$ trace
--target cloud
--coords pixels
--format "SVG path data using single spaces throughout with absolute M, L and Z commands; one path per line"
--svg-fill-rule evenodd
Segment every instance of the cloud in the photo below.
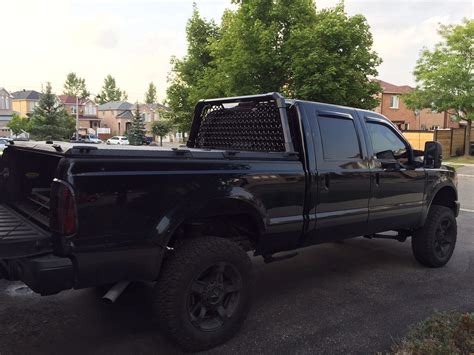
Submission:
M 2 3 L 2 27 L 8 29 L 8 35 L 2 37 L 2 48 L 7 48 L 0 57 L 0 85 L 12 90 L 27 88 L 40 90 L 45 81 L 51 81 L 55 90 L 60 91 L 67 73 L 73 71 L 85 79 L 90 91 L 96 93 L 101 89 L 105 75 L 110 74 L 116 78 L 118 85 L 129 93 L 130 100 L 142 99 L 148 83 L 152 80 L 158 87 L 159 98 L 164 99 L 167 75 L 171 68 L 169 62 L 172 55 L 183 56 L 186 50 L 185 24 L 192 11 L 192 2 L 187 0 L 97 0 L 15 0 Z M 351 15 L 361 13 L 366 16 L 374 37 L 374 48 L 385 61 L 379 68 L 380 78 L 398 84 L 413 84 L 411 73 L 422 46 L 432 47 L 438 40 L 436 31 L 438 22 L 447 23 L 459 22 L 463 16 L 472 16 L 472 4 L 468 1 L 431 1 L 345 0 L 346 11 Z M 230 0 L 197 0 L 201 15 L 219 21 L 224 9 L 231 7 Z M 319 9 L 336 5 L 339 0 L 315 0 Z

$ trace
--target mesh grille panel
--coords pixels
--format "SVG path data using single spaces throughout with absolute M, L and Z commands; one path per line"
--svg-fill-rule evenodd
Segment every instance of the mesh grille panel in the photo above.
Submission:
M 262 152 L 280 152 L 285 151 L 285 143 L 282 125 L 279 110 L 274 101 L 260 102 L 251 106 L 239 106 L 232 108 L 225 108 L 222 104 L 210 106 L 201 113 L 201 124 L 198 132 L 195 146 L 199 148 L 209 148 L 229 150 L 257 151 Z

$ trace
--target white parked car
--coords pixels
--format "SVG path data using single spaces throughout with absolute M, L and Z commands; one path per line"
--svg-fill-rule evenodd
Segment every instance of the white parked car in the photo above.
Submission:
M 129 141 L 127 137 L 123 136 L 113 136 L 106 141 L 107 144 L 114 145 L 129 145 Z
M 3 154 L 3 151 L 6 147 L 9 142 L 9 140 L 4 138 L 0 138 L 0 158 Z

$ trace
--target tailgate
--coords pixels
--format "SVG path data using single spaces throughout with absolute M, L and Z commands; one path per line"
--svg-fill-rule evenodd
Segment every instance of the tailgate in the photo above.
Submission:
M 42 254 L 51 252 L 51 237 L 50 233 L 44 230 L 5 204 L 0 204 L 0 260 L 19 258 Z

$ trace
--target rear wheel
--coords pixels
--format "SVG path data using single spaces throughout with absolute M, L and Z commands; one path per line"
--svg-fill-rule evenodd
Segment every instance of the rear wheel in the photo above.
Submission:
M 454 251 L 457 237 L 457 226 L 455 216 L 452 210 L 444 206 L 432 205 L 425 224 L 422 228 L 415 232 L 412 238 L 412 250 L 417 261 L 426 266 L 431 267 L 440 267 L 445 265 L 450 259 Z
M 192 351 L 205 350 L 220 344 L 232 337 L 244 321 L 249 309 L 252 274 L 251 261 L 247 254 L 234 242 L 219 237 L 203 237 L 187 241 L 175 250 L 163 266 L 162 274 L 156 286 L 154 309 L 163 329 L 169 337 L 184 349 Z

